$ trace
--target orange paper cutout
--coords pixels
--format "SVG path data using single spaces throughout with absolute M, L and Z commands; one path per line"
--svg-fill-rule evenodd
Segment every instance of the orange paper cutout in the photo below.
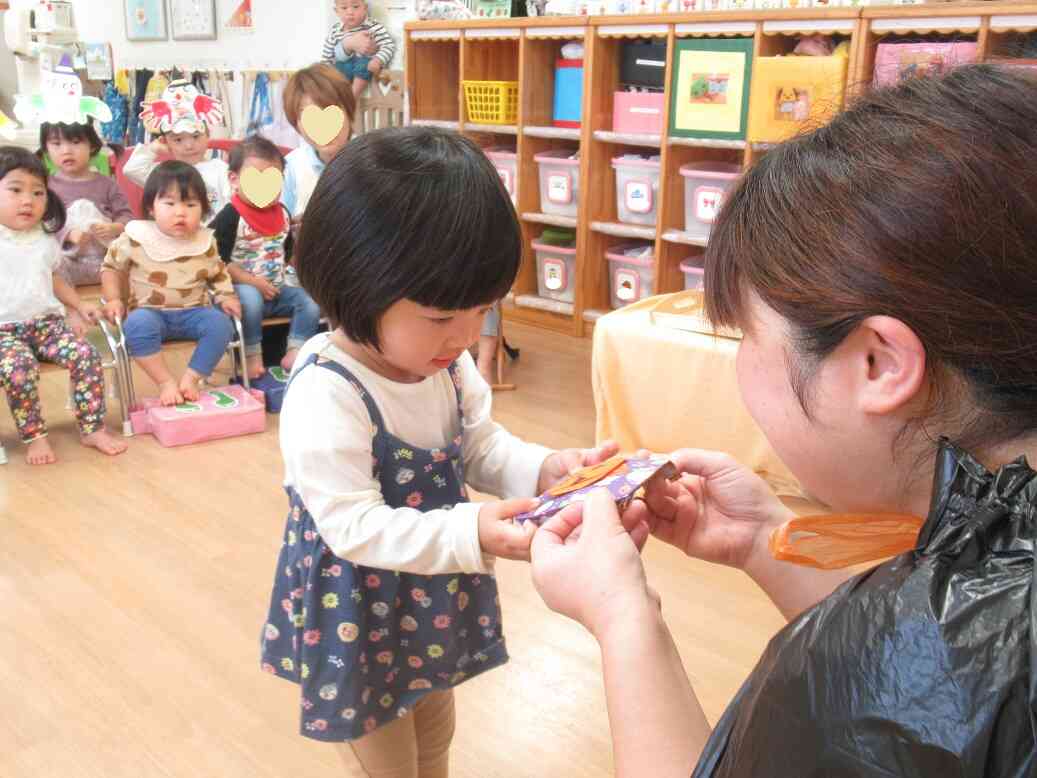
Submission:
M 916 516 L 904 514 L 832 514 L 799 517 L 786 522 L 771 533 L 768 547 L 773 558 L 815 568 L 829 570 L 890 557 L 915 548 L 918 534 L 925 520 Z
M 547 496 L 558 497 L 594 484 L 617 471 L 626 464 L 626 458 L 622 455 L 617 455 L 599 464 L 582 468 L 572 472 L 569 476 L 546 492 Z

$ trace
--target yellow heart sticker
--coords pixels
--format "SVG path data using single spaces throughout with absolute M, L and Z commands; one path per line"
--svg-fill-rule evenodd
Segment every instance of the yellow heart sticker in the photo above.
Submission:
M 345 114 L 339 106 L 332 105 L 322 109 L 314 105 L 310 105 L 303 110 L 301 121 L 302 129 L 306 136 L 318 146 L 325 146 L 335 139 L 341 131 L 345 123 Z
M 283 181 L 282 171 L 275 167 L 270 167 L 262 171 L 250 166 L 244 169 L 241 175 L 241 189 L 248 201 L 260 208 L 264 208 L 276 201 L 282 191 Z

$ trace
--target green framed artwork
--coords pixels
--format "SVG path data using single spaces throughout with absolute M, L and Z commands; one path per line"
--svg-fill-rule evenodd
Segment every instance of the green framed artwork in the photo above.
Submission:
M 753 38 L 679 39 L 674 50 L 669 136 L 731 140 L 744 140 L 746 136 L 753 55 Z

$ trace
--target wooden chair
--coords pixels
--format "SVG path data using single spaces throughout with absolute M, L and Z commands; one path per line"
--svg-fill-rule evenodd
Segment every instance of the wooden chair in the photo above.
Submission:
M 403 126 L 404 107 L 403 102 L 403 87 L 404 75 L 402 71 L 387 71 L 379 74 L 378 78 L 370 84 L 358 102 L 354 133 L 360 134 L 387 127 Z

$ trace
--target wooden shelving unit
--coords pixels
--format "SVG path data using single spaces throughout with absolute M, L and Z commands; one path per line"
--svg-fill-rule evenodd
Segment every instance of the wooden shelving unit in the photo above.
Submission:
M 682 37 L 752 37 L 755 58 L 790 53 L 798 37 L 819 32 L 850 40 L 847 92 L 849 98 L 872 81 L 876 48 L 880 42 L 906 36 L 945 36 L 977 41 L 981 59 L 1011 55 L 1021 33 L 1037 30 L 1037 4 L 984 2 L 842 8 L 781 9 L 651 16 L 557 17 L 459 22 L 415 22 L 406 25 L 407 101 L 411 123 L 454 128 L 484 145 L 515 145 L 518 155 L 518 208 L 525 247 L 520 274 L 504 305 L 505 317 L 575 335 L 592 333 L 595 320 L 610 309 L 606 250 L 635 239 L 653 243 L 655 252 L 655 292 L 671 292 L 684 287 L 679 263 L 707 243 L 703 236 L 684 232 L 684 182 L 678 171 L 683 164 L 712 160 L 730 162 L 746 167 L 774 147 L 768 144 L 615 133 L 612 127 L 612 97 L 618 87 L 621 44 L 630 38 L 661 38 L 667 41 L 668 58 L 665 73 L 667 114 L 675 43 Z M 661 172 L 656 226 L 621 224 L 617 218 L 612 158 L 624 153 L 659 154 Z M 530 244 L 547 225 L 576 228 L 577 244 L 575 301 L 571 305 L 537 297 L 536 260 Z M 576 219 L 544 213 L 541 208 L 536 153 L 556 149 L 580 150 L 580 200 Z M 578 130 L 552 127 L 554 63 L 563 42 L 581 40 L 585 47 L 582 125 Z M 468 123 L 461 84 L 464 79 L 519 81 L 518 123 L 509 126 Z

